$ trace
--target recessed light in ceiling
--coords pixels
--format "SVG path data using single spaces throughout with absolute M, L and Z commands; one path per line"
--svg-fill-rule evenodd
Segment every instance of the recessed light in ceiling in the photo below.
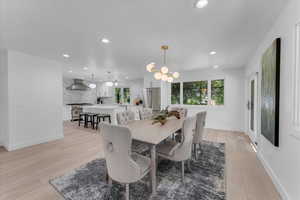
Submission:
M 217 53 L 215 51 L 211 51 L 210 54 L 211 55 L 215 55 Z
M 101 42 L 106 44 L 110 43 L 110 40 L 106 38 L 102 38 L 101 41 Z
M 84 70 L 88 70 L 88 67 L 83 67 Z
M 219 67 L 219 65 L 214 65 L 213 67 L 214 69 L 218 69 Z
M 70 58 L 70 55 L 68 54 L 63 54 L 62 56 L 65 58 Z
M 70 70 L 67 72 L 71 73 L 74 71 Z
M 128 75 L 127 77 L 126 75 L 125 79 L 129 79 Z
M 198 0 L 195 5 L 197 8 L 203 8 L 207 6 L 208 2 L 208 0 Z

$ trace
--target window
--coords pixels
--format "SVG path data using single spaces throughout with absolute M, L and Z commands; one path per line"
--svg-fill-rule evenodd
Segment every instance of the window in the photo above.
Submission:
M 194 82 L 184 82 L 183 85 L 183 104 L 192 105 L 208 105 L 208 81 L 196 81 Z
M 121 102 L 121 95 L 122 97 L 121 92 L 121 88 L 115 88 L 115 95 L 116 103 L 120 104 Z
M 224 79 L 220 79 L 222 80 L 212 80 L 211 83 L 211 105 L 224 105 Z
M 180 83 L 172 83 L 171 86 L 171 104 L 180 104 Z
M 123 88 L 123 102 L 126 103 L 130 103 L 130 88 Z

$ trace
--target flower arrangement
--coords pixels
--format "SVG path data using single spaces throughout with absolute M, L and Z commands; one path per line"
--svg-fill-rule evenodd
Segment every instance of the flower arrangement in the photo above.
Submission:
M 177 111 L 168 111 L 168 108 L 165 109 L 160 111 L 159 115 L 158 113 L 154 118 L 153 116 L 153 120 L 152 124 L 161 123 L 159 124 L 164 125 L 167 121 L 168 118 L 174 116 L 178 119 L 180 119 L 180 113 Z

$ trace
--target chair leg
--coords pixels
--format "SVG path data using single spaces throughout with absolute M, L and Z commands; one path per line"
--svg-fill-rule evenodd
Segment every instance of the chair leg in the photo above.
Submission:
M 129 184 L 126 184 L 126 200 L 129 200 Z
M 110 176 L 108 176 L 108 183 L 111 187 L 112 185 L 112 180 Z
M 195 160 L 198 160 L 198 153 L 197 148 L 197 144 L 194 144 L 195 158 Z
M 190 158 L 187 162 L 187 167 L 189 172 L 191 173 L 192 172 L 191 167 L 191 160 Z
M 184 182 L 184 167 L 185 163 L 186 162 L 182 161 L 181 162 L 182 167 L 181 165 L 182 175 L 182 182 Z

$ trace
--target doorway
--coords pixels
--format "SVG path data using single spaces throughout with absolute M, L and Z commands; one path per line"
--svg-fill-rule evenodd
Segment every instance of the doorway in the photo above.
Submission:
M 249 135 L 253 143 L 255 143 L 257 146 L 257 123 L 258 97 L 258 91 L 257 87 L 258 87 L 257 81 L 258 73 L 253 74 L 255 75 L 250 76 L 250 78 L 248 84 L 248 101 L 247 105 L 248 111 L 248 125 Z

